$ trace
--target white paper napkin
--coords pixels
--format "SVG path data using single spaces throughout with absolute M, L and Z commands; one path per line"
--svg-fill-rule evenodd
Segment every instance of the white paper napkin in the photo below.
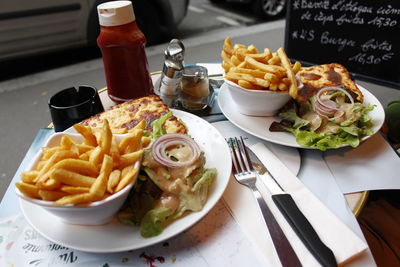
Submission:
M 327 208 L 323 204 L 313 193 L 304 186 L 296 176 L 292 174 L 288 168 L 262 143 L 258 143 L 250 147 L 258 157 L 268 168 L 271 173 L 279 182 L 286 192 L 291 194 L 299 208 L 308 219 L 324 243 L 331 248 L 338 263 L 342 263 L 354 257 L 368 248 L 367 244 L 364 242 L 343 223 Z M 258 183 L 259 188 L 276 218 L 300 259 L 304 266 L 320 266 L 315 259 L 308 251 L 286 221 L 274 204 L 268 191 L 262 183 Z M 265 226 L 261 224 L 257 225 L 253 224 L 254 231 L 261 233 L 266 231 Z M 263 242 L 266 247 L 262 249 L 266 251 L 271 250 L 271 244 L 267 244 Z M 258 213 L 251 215 L 261 217 Z
M 329 150 L 324 153 L 324 158 L 343 193 L 349 193 L 367 190 L 392 189 L 400 189 L 400 181 L 398 172 L 394 171 L 400 166 L 400 158 L 382 136 L 378 133 L 376 134 L 356 148 L 345 148 L 334 150 Z

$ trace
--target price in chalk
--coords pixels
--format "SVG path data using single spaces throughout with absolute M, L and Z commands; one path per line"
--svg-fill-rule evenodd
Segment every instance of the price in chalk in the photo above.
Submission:
M 380 17 L 378 16 L 373 19 L 369 21 L 368 22 L 369 25 L 374 25 L 378 27 L 378 28 L 385 27 L 393 27 L 397 25 L 397 21 L 388 17 Z
M 351 61 L 362 64 L 373 65 L 371 64 L 375 65 L 379 64 L 383 61 L 388 61 L 392 59 L 394 55 L 394 53 L 387 53 L 381 56 L 378 56 L 365 53 L 359 53 L 354 56 L 348 58 L 349 61 Z

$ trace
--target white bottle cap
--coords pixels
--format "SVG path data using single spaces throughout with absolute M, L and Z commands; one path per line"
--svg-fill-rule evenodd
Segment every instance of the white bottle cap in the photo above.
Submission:
M 99 19 L 99 24 L 103 26 L 117 26 L 126 24 L 135 21 L 135 17 L 131 1 L 111 1 L 98 5 L 97 7 Z

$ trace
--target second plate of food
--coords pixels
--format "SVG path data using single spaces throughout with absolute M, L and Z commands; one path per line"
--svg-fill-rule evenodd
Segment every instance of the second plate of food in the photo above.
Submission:
M 291 133 L 285 132 L 273 132 L 269 131 L 270 125 L 275 121 L 280 121 L 279 116 L 250 116 L 241 114 L 237 109 L 237 107 L 231 96 L 226 84 L 222 84 L 218 97 L 218 103 L 223 114 L 236 126 L 246 132 L 254 136 L 267 141 L 278 144 L 292 147 L 305 148 L 310 148 L 308 147 L 303 147 L 297 143 L 295 137 Z M 364 105 L 370 104 L 376 106 L 369 114 L 374 125 L 372 129 L 373 134 L 377 133 L 383 124 L 385 116 L 383 107 L 377 98 L 367 90 L 361 86 L 357 85 L 363 94 L 364 96 Z M 367 136 L 362 139 L 365 140 L 371 136 Z

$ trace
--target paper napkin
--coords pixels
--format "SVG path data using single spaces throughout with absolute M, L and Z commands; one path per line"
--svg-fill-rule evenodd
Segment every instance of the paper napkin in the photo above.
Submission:
M 345 148 L 334 150 L 329 150 L 324 153 L 324 158 L 342 192 L 347 193 L 357 192 L 367 190 L 392 189 L 400 189 L 400 180 L 397 170 L 400 165 L 400 158 L 382 136 L 378 133 L 376 134 L 356 148 Z
M 262 143 L 258 143 L 250 147 L 258 157 L 267 167 L 287 193 L 291 194 L 300 209 L 307 218 L 318 234 L 321 239 L 334 253 L 338 263 L 342 263 L 354 257 L 368 248 L 367 244 L 363 241 L 332 213 L 311 191 L 307 189 L 297 177 Z M 261 181 L 258 185 L 271 210 L 297 254 L 300 260 L 304 266 L 320 266 L 315 259 L 309 252 L 291 228 L 273 202 L 268 191 Z M 265 226 L 262 224 L 254 227 L 255 231 L 266 231 Z M 260 216 L 258 213 L 253 216 Z M 264 248 L 267 250 L 271 248 Z

